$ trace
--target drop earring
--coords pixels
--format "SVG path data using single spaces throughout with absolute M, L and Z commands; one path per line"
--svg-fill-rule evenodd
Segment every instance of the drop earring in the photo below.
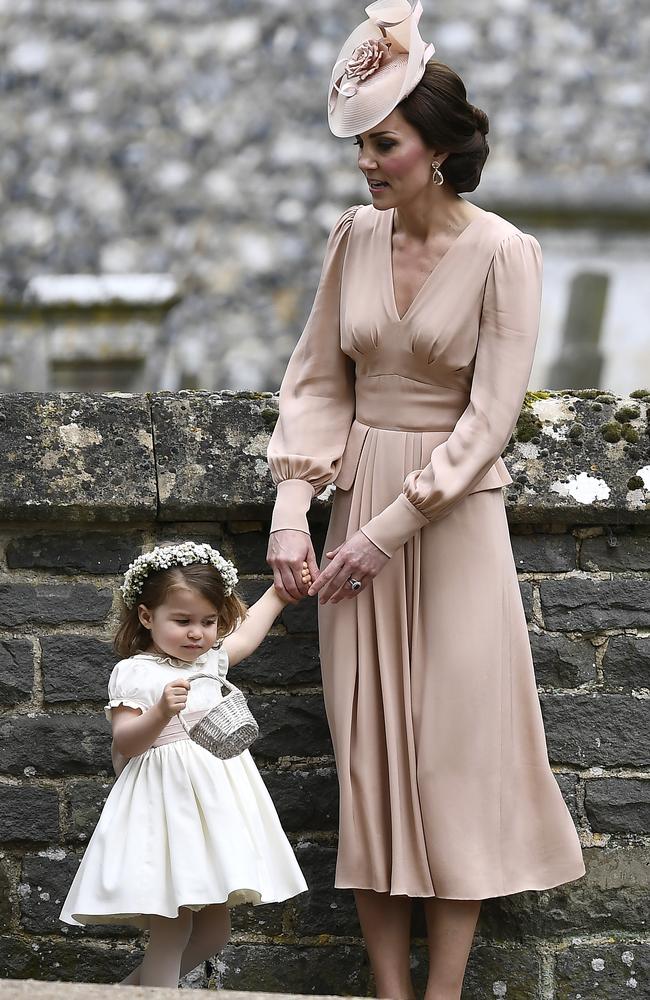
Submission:
M 432 166 L 432 175 L 433 183 L 437 186 L 441 186 L 444 182 L 444 178 L 440 169 L 440 163 L 437 161 L 433 161 Z

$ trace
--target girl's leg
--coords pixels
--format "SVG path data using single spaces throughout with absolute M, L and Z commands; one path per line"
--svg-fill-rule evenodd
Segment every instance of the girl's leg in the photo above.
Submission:
M 181 907 L 177 918 L 168 918 L 152 914 L 150 921 L 150 937 L 140 969 L 139 986 L 165 986 L 177 988 L 180 975 L 181 959 L 190 937 L 192 928 L 192 911 Z
M 429 972 L 425 1000 L 460 1000 L 463 980 L 481 904 L 481 900 L 457 900 L 436 897 L 424 899 L 424 903 L 429 947 Z
M 193 924 L 191 936 L 183 953 L 181 962 L 180 973 L 184 976 L 202 962 L 220 952 L 230 939 L 230 913 L 226 903 L 207 906 L 193 914 Z
M 397 896 L 358 888 L 354 893 L 359 919 L 375 981 L 377 997 L 393 1000 L 413 1000 L 414 994 L 410 969 L 411 900 L 407 897 Z
M 226 903 L 209 905 L 198 911 L 192 911 L 192 928 L 190 936 L 181 958 L 179 978 L 191 971 L 202 962 L 220 952 L 230 938 L 230 914 Z M 121 985 L 141 985 L 140 975 L 143 965 L 139 965 L 131 974 L 121 981 Z

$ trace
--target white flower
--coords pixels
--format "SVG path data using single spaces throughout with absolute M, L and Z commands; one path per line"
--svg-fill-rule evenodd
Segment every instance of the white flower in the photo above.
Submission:
M 197 563 L 213 565 L 219 572 L 223 581 L 226 596 L 230 596 L 238 582 L 238 573 L 233 563 L 223 557 L 220 552 L 206 543 L 185 542 L 176 545 L 158 546 L 136 558 L 129 566 L 124 578 L 124 582 L 120 589 L 126 606 L 132 608 L 140 594 L 145 580 L 150 572 L 167 569 L 180 565 L 189 565 Z

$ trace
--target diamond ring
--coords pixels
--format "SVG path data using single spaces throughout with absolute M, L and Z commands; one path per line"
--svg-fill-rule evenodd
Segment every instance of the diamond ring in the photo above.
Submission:
M 352 590 L 356 592 L 362 587 L 362 582 L 349 576 L 348 581 Z

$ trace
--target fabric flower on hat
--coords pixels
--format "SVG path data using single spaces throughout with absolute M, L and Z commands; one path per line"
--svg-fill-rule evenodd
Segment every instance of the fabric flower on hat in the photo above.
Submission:
M 389 54 L 390 44 L 378 39 L 368 39 L 360 44 L 352 53 L 346 63 L 345 75 L 350 79 L 354 78 L 363 81 L 378 70 L 382 62 Z

